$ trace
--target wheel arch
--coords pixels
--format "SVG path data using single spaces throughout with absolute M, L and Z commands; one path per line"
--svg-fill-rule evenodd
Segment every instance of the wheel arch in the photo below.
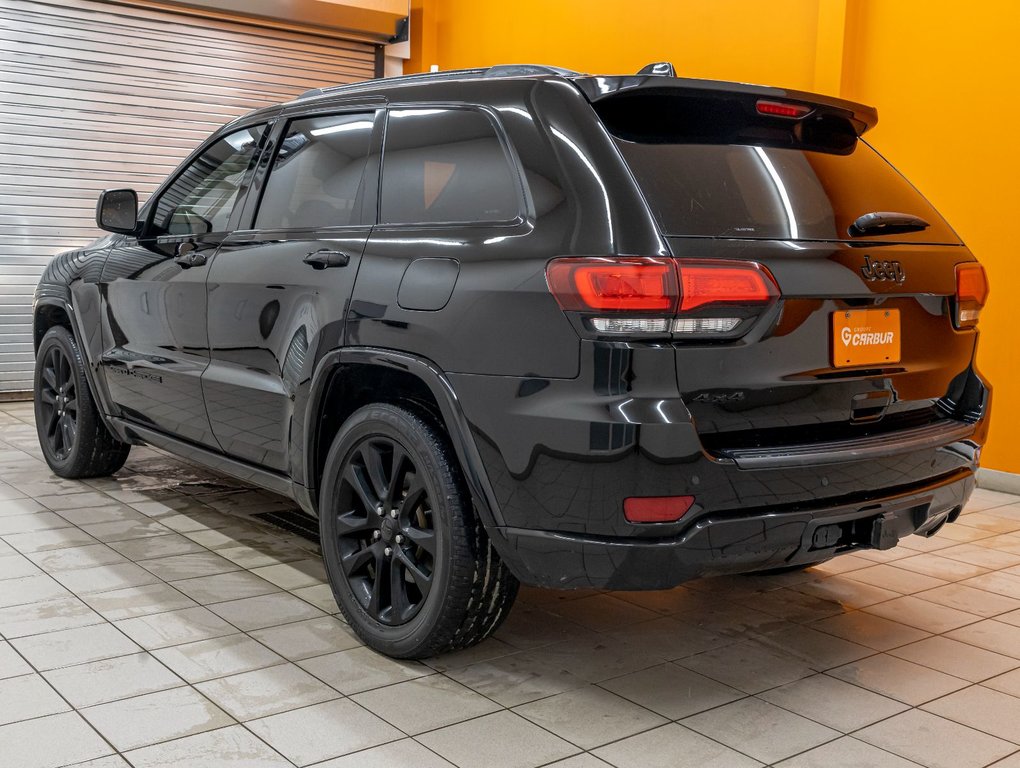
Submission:
M 80 327 L 81 317 L 75 310 L 72 302 L 55 296 L 37 297 L 33 313 L 33 353 L 37 354 L 43 338 L 50 329 L 56 326 L 64 327 L 71 333 L 77 343 L 85 364 L 84 370 L 89 389 L 97 404 L 99 417 L 116 437 L 124 442 L 134 442 L 109 417 L 117 414 L 111 408 L 107 391 L 101 384 L 95 361 L 91 357 L 88 345 L 84 343 L 84 333 Z
M 46 298 L 38 301 L 33 313 L 33 352 L 37 353 L 41 342 L 47 331 L 54 326 L 61 326 L 67 328 L 77 339 L 78 335 L 72 321 L 72 310 L 65 301 L 54 298 Z
M 497 534 L 497 527 L 501 525 L 498 507 L 467 422 L 453 388 L 441 370 L 431 361 L 408 353 L 376 348 L 345 348 L 325 355 L 319 363 L 313 377 L 309 403 L 304 422 L 304 474 L 309 495 L 317 502 L 325 457 L 339 428 L 356 409 L 373 402 L 388 402 L 398 405 L 411 405 L 428 416 L 445 430 L 453 446 L 480 518 L 498 550 L 502 549 L 502 537 Z

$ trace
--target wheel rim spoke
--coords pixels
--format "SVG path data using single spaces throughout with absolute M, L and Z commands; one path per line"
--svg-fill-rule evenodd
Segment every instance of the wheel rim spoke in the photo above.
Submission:
M 69 449 L 69 448 L 73 443 L 73 425 L 65 414 L 59 421 L 59 429 L 64 446 Z
M 378 527 L 378 521 L 374 515 L 361 515 L 355 509 L 349 512 L 337 514 L 337 520 L 338 534 L 340 537 L 351 536 L 361 533 L 370 532 Z
M 391 459 L 390 473 L 387 485 L 386 508 L 391 509 L 396 507 L 403 491 L 404 480 L 410 460 L 402 446 L 394 443 Z
M 51 393 L 57 389 L 56 373 L 52 365 L 52 358 L 51 356 L 49 363 L 42 368 L 42 376 L 45 383 L 50 389 Z
M 413 561 L 405 552 L 400 552 L 398 555 L 399 560 L 407 574 L 409 574 L 420 592 L 423 600 L 427 596 L 432 584 L 432 577 L 430 573 L 425 573 L 421 568 L 418 563 Z
M 435 531 L 428 529 L 423 529 L 410 526 L 404 529 L 404 533 L 414 546 L 419 547 L 431 556 L 435 555 L 436 544 L 435 539 Z
M 389 575 L 390 582 L 389 587 L 393 621 L 403 621 L 413 607 L 412 603 L 407 593 L 407 585 L 404 574 L 405 569 L 400 559 L 393 557 L 390 562 Z
M 405 496 L 401 501 L 400 510 L 401 519 L 408 519 L 412 513 L 416 511 L 424 499 L 427 493 L 423 480 L 416 471 L 411 477 L 410 483 Z
M 386 474 L 379 445 L 375 442 L 368 442 L 360 453 L 363 465 L 375 499 L 382 501 L 387 497 L 387 490 Z
M 344 471 L 343 480 L 353 489 L 366 512 L 370 511 L 375 512 L 379 504 L 379 499 L 376 495 L 367 474 L 362 468 L 349 464 Z
M 385 565 L 383 561 L 383 557 L 378 553 L 376 553 L 375 562 L 375 571 L 374 578 L 371 585 L 371 594 L 367 609 L 375 618 L 383 618 L 382 614 L 386 606 L 384 602 L 386 598 L 384 592 L 387 585 L 387 580 L 385 576 Z
M 71 379 L 70 364 L 69 359 L 64 355 L 60 353 L 59 358 L 61 367 L 58 378 L 62 385 L 64 385 Z
M 376 559 L 377 553 L 370 547 L 357 550 L 345 556 L 341 556 L 341 563 L 343 570 L 346 575 L 350 576 L 358 572 Z

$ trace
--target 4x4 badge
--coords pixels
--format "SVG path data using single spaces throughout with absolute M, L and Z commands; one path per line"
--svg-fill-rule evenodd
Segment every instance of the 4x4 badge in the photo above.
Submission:
M 859 269 L 866 280 L 871 281 L 879 280 L 883 281 L 887 280 L 902 284 L 905 280 L 905 274 L 899 261 L 871 261 L 870 256 L 864 256 L 865 264 Z

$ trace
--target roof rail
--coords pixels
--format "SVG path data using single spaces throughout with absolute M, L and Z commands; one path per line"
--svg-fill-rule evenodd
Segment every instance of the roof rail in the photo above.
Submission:
M 555 66 L 527 64 L 510 64 L 508 65 L 495 65 L 486 69 L 483 76 L 487 78 L 510 77 L 541 75 L 552 75 L 569 77 L 580 76 L 579 72 Z
M 309 89 L 295 98 L 304 99 L 319 96 L 350 88 L 361 88 L 376 83 L 412 83 L 422 81 L 432 81 L 455 80 L 470 77 L 498 78 L 503 77 L 522 77 L 538 75 L 550 75 L 570 77 L 582 74 L 568 69 L 552 66 L 525 64 L 497 65 L 486 68 L 463 69 L 422 73 L 374 79 L 353 83 Z

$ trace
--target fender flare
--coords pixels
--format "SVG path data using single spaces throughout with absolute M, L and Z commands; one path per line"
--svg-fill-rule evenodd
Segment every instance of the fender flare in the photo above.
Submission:
M 319 412 L 331 374 L 337 367 L 347 364 L 369 365 L 396 370 L 415 376 L 429 388 L 439 406 L 444 424 L 459 461 L 480 518 L 500 554 L 507 543 L 498 530 L 504 525 L 495 494 L 489 481 L 467 421 L 453 387 L 441 369 L 428 359 L 405 352 L 373 347 L 349 347 L 328 352 L 318 363 L 313 375 L 308 407 L 305 417 L 305 444 L 304 469 L 306 482 L 314 477 L 314 447 Z
M 90 391 L 98 407 L 99 414 L 106 427 L 121 441 L 132 443 L 137 441 L 130 439 L 115 423 L 113 417 L 115 413 L 110 406 L 110 399 L 105 387 L 101 386 L 98 371 L 98 361 L 90 360 L 88 346 L 82 342 L 85 336 L 81 323 L 81 316 L 73 307 L 73 293 L 71 301 L 55 296 L 38 297 L 33 308 L 33 342 L 35 346 L 35 322 L 40 308 L 44 306 L 56 307 L 64 311 L 71 325 L 70 329 L 74 336 L 85 363 L 84 370 Z

